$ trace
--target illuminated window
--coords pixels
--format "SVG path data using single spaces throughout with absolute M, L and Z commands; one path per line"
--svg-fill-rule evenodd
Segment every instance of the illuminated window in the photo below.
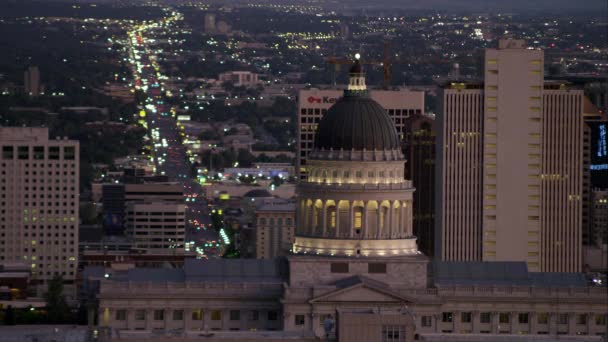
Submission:
M 529 241 L 528 244 L 529 247 L 538 247 L 538 242 L 536 241 Z
M 192 320 L 202 320 L 202 315 L 203 317 L 202 310 L 198 309 L 197 309 L 192 311 Z
M 215 310 L 211 311 L 211 320 L 216 321 L 220 321 L 222 317 L 222 312 L 219 310 Z
M 336 226 L 336 213 L 335 206 L 334 208 L 330 213 L 330 226 L 331 228 L 335 228 Z
M 356 229 L 360 229 L 362 226 L 362 209 L 360 208 L 356 208 L 354 214 L 354 228 Z

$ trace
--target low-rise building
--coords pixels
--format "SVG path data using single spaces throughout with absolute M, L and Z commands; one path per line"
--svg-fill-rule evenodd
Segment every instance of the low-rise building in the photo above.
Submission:
M 266 201 L 256 208 L 255 213 L 256 249 L 256 258 L 261 259 L 268 259 L 288 254 L 294 241 L 295 221 L 295 203 L 286 200 L 278 199 L 280 200 Z

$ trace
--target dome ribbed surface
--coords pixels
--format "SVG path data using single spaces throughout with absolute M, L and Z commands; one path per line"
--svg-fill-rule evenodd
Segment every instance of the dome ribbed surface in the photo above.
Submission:
M 360 150 L 375 151 L 400 149 L 401 145 L 399 137 L 393 122 L 381 105 L 367 96 L 346 94 L 331 107 L 320 121 L 318 130 L 315 137 L 315 150 L 322 150 L 354 150 Z

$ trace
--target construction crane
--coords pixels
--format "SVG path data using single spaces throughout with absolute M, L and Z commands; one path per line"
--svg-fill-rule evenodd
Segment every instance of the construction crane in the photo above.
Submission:
M 384 88 L 389 88 L 391 81 L 391 66 L 393 63 L 390 59 L 390 50 L 391 44 L 389 40 L 385 40 L 383 48 L 383 60 L 379 61 L 369 60 L 364 61 L 360 61 L 361 64 L 368 65 L 382 65 L 383 69 L 383 84 Z M 332 77 L 332 82 L 334 86 L 336 83 L 336 74 L 339 70 L 341 65 L 350 65 L 354 63 L 354 60 L 346 59 L 333 56 L 326 58 L 326 62 L 334 65 L 334 71 Z M 356 54 L 355 58 L 359 59 L 359 54 Z

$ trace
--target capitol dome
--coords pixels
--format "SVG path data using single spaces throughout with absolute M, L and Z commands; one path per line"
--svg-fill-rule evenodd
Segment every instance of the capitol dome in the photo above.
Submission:
M 410 181 L 404 178 L 405 161 L 399 136 L 392 120 L 381 105 L 369 97 L 361 64 L 357 62 L 351 69 L 348 87 L 343 97 L 330 107 L 319 123 L 313 150 L 309 155 L 306 165 L 307 178 L 297 185 L 297 223 L 293 253 L 298 254 L 350 257 L 397 257 L 418 254 L 416 239 L 412 233 L 412 203 L 414 189 Z
M 315 138 L 315 149 L 322 150 L 360 150 L 375 151 L 400 149 L 400 140 L 396 129 L 391 119 L 381 105 L 366 95 L 346 93 L 344 97 L 339 100 L 329 109 L 320 122 Z

